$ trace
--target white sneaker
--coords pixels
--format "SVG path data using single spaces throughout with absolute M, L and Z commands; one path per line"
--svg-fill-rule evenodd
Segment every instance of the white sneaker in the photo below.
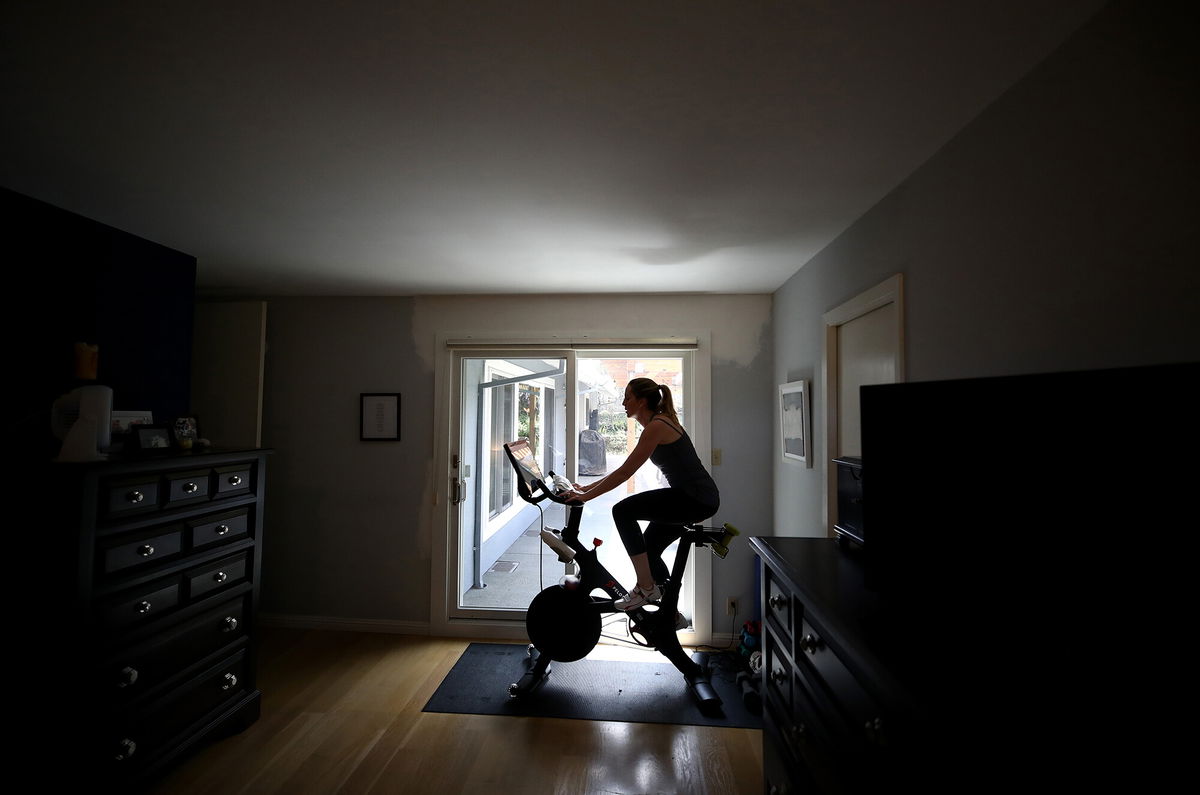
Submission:
M 560 538 L 552 533 L 548 530 L 542 530 L 540 535 L 544 543 L 556 552 L 560 561 L 565 563 L 571 561 L 575 556 L 575 551 Z
M 628 611 L 641 607 L 647 604 L 661 601 L 662 595 L 657 583 L 648 591 L 644 591 L 640 586 L 636 586 L 631 590 L 626 598 L 614 602 L 614 606 L 617 610 Z

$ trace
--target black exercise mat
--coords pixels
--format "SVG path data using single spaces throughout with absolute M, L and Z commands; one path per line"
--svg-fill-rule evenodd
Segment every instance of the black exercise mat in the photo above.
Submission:
M 742 728 L 762 728 L 761 717 L 745 707 L 742 691 L 735 678 L 741 664 L 732 653 L 704 654 L 713 659 L 711 682 L 723 703 L 718 714 L 703 715 L 682 674 L 670 662 L 585 659 L 569 663 L 551 662 L 549 676 L 530 693 L 515 699 L 508 697 L 509 684 L 517 682 L 530 665 L 526 645 L 471 643 L 424 707 L 424 712 L 549 717 L 589 720 L 719 726 Z

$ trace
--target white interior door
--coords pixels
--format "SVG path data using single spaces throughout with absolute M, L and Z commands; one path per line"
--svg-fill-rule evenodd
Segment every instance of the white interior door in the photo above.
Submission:
M 838 414 L 838 449 L 832 457 L 845 456 L 861 457 L 861 439 L 859 389 L 862 385 L 895 383 L 898 358 L 896 327 L 897 306 L 893 301 L 847 322 L 838 327 L 838 362 L 837 366 L 839 407 Z
M 904 311 L 902 274 L 896 275 L 825 314 L 826 340 L 824 362 L 825 408 L 824 459 L 825 500 L 823 512 L 827 534 L 832 534 L 836 517 L 836 470 L 830 461 L 840 456 L 861 456 L 861 424 L 859 398 L 859 386 L 904 381 Z M 864 472 L 870 463 L 863 461 Z

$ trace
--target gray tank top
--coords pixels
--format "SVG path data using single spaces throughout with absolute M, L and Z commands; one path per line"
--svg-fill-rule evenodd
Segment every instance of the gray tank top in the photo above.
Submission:
M 714 481 L 702 464 L 687 432 L 660 416 L 654 420 L 661 420 L 682 434 L 675 442 L 658 445 L 651 454 L 650 459 L 662 472 L 671 488 L 679 489 L 700 502 L 715 507 L 719 505 L 719 492 Z

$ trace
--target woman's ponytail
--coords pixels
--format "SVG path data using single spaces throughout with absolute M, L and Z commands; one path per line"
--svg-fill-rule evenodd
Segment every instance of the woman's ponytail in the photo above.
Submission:
M 659 407 L 659 411 L 678 426 L 680 423 L 675 409 L 671 392 L 668 386 L 663 384 L 658 387 L 661 392 L 662 398 Z

